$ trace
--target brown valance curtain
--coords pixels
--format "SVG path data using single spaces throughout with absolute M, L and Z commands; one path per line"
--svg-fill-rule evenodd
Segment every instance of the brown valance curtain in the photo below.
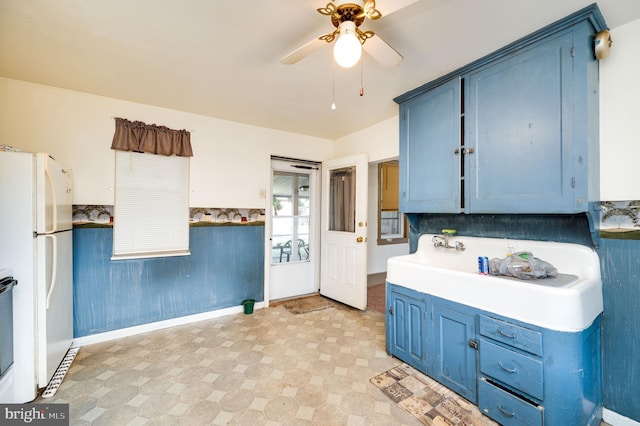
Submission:
M 151 125 L 138 121 L 133 122 L 122 118 L 115 118 L 116 126 L 111 149 L 118 150 L 150 153 L 168 156 L 174 155 L 178 156 L 187 157 L 193 156 L 190 140 L 190 132 L 183 130 L 174 130 L 163 126 Z

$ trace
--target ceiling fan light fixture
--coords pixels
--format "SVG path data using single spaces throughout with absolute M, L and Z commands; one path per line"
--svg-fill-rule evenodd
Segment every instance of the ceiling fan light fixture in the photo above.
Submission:
M 362 54 L 362 46 L 356 31 L 356 24 L 352 21 L 344 21 L 340 23 L 340 34 L 334 45 L 334 58 L 337 64 L 342 67 L 347 68 L 354 66 L 360 59 Z

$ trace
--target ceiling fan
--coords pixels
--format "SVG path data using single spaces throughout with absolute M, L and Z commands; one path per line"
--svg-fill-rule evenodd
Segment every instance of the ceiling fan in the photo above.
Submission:
M 331 24 L 335 27 L 333 31 L 313 39 L 285 56 L 279 61 L 283 64 L 293 64 L 335 40 L 334 55 L 338 64 L 345 67 L 353 66 L 359 59 L 362 48 L 377 61 L 386 67 L 392 67 L 397 65 L 404 59 L 399 53 L 371 30 L 361 30 L 360 27 L 366 19 L 375 20 L 405 7 L 418 0 L 386 0 L 383 7 L 378 6 L 375 0 L 348 0 L 327 3 L 325 7 L 316 8 L 319 13 L 330 17 Z M 346 60 L 343 65 L 336 50 L 339 44 L 345 45 L 347 40 L 355 44 L 354 39 L 359 42 L 357 55 Z

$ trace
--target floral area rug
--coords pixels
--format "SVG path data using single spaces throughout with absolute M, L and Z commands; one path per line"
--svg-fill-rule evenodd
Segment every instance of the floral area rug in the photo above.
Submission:
M 487 417 L 482 415 L 477 407 L 447 388 L 404 363 L 370 379 L 371 382 L 396 403 L 423 424 L 431 426 L 488 426 L 499 425 Z

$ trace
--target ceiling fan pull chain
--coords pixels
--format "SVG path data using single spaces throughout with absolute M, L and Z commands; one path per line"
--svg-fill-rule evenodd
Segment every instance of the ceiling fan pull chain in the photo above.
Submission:
M 336 109 L 335 100 L 335 59 L 333 59 L 332 62 L 332 99 L 331 110 L 335 110 Z
M 362 60 L 360 61 L 361 65 L 360 82 L 360 89 L 359 94 L 361 97 L 364 95 L 363 80 L 363 64 L 364 60 Z

